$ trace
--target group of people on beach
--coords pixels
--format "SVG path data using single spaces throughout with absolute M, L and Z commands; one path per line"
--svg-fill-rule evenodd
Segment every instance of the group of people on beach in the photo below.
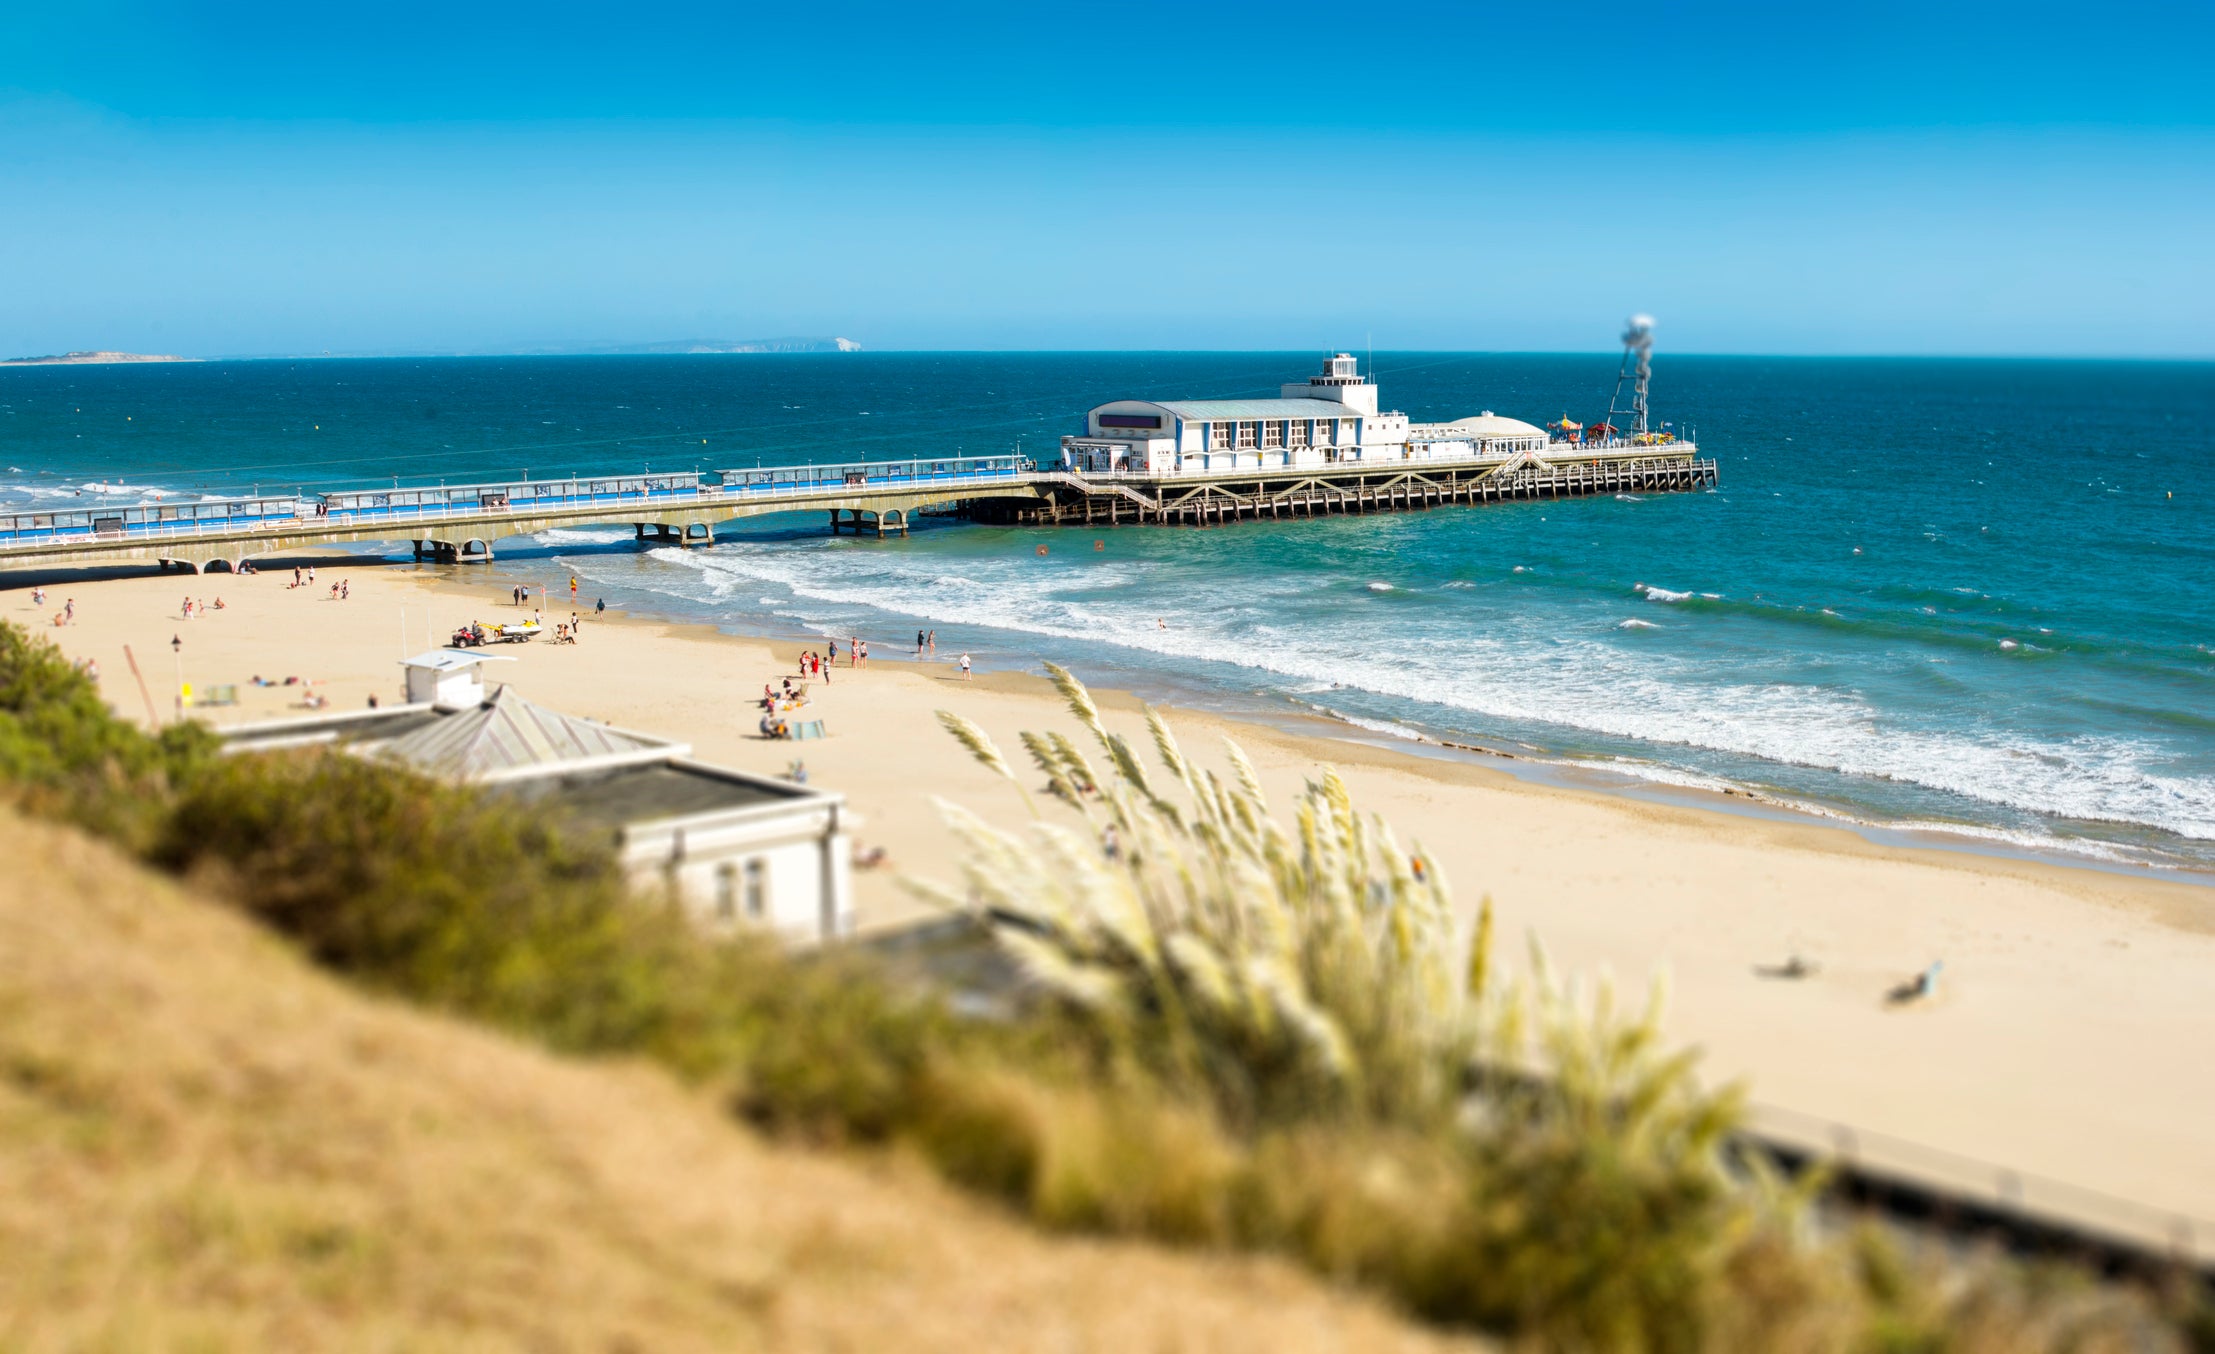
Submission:
M 314 565 L 302 566 L 295 565 L 293 572 L 293 581 L 289 587 L 296 589 L 305 586 L 312 587 L 316 581 Z
M 789 716 L 809 703 L 804 688 L 796 688 L 792 677 L 786 675 L 779 684 L 765 684 L 763 695 L 759 703 L 763 711 L 759 726 L 760 732 L 764 738 L 781 739 L 793 737 L 793 731 Z
M 74 599 L 65 599 L 64 606 L 52 617 L 52 624 L 57 627 L 73 624 L 75 617 Z M 34 609 L 44 610 L 48 595 L 43 587 L 34 587 L 31 591 L 31 599 Z
M 182 619 L 192 620 L 209 610 L 226 610 L 226 605 L 219 595 L 212 605 L 189 596 L 183 599 L 181 610 Z

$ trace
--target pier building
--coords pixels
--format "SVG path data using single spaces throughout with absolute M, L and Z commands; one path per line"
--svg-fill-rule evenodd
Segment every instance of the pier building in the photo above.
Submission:
M 1404 412 L 1381 410 L 1377 384 L 1360 374 L 1356 357 L 1339 352 L 1326 359 L 1322 371 L 1305 382 L 1284 384 L 1277 399 L 1113 401 L 1088 411 L 1086 431 L 1062 440 L 1062 468 L 1088 474 L 1129 474 L 1149 477 L 1400 464 L 1410 461 L 1473 460 L 1544 451 L 1549 435 L 1540 427 L 1487 412 L 1448 423 L 1414 424 Z

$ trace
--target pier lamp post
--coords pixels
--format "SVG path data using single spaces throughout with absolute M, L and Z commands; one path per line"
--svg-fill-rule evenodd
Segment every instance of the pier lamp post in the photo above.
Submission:
M 184 705 L 184 697 L 185 689 L 182 676 L 181 663 L 181 650 L 182 646 L 181 635 L 173 634 L 171 645 L 176 666 L 177 683 L 175 692 L 176 714 L 176 722 L 181 722 Z

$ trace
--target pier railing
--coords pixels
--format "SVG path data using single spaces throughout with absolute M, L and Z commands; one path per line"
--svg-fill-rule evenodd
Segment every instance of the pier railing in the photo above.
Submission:
M 270 536 L 372 526 L 402 528 L 573 514 L 601 509 L 661 511 L 847 493 L 878 493 L 1023 484 L 1034 469 L 1027 457 L 1000 455 L 736 469 L 702 474 L 537 480 L 327 495 L 328 502 L 309 497 L 234 500 L 105 508 L 66 508 L 0 514 L 0 555 L 115 542 L 159 542 L 225 537 Z M 395 499 L 420 500 L 436 494 L 442 502 L 391 502 Z

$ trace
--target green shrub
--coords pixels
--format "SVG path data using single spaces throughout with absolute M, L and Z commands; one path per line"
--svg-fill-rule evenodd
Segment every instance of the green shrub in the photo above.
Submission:
M 215 738 L 199 724 L 174 724 L 152 735 L 112 715 L 91 679 L 76 670 L 52 643 L 7 622 L 0 625 L 0 782 L 24 808 L 44 816 L 63 818 L 138 850 L 158 830 L 174 786 L 214 758 Z

